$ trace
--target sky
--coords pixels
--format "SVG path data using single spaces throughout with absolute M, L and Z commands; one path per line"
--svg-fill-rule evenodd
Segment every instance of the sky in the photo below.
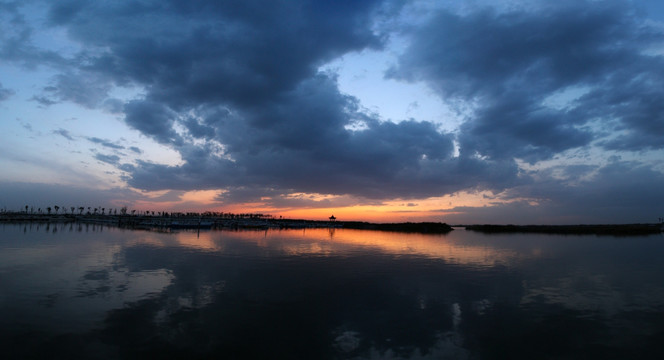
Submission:
M 160 211 L 214 211 L 267 214 L 292 218 L 376 221 L 440 221 L 455 224 L 494 223 L 516 224 L 655 223 L 664 214 L 664 4 L 660 1 L 461 1 L 327 0 L 242 1 L 202 0 L 84 1 L 0 0 L 0 209 L 97 207 Z

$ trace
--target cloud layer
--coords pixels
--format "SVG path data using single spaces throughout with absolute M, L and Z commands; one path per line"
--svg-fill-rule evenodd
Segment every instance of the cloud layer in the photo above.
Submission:
M 661 30 L 647 27 L 625 3 L 609 2 L 568 4 L 552 5 L 529 11 L 523 10 L 503 13 L 492 10 L 481 10 L 463 15 L 442 11 L 411 34 L 413 40 L 397 66 L 390 70 L 390 76 L 410 81 L 425 81 L 445 99 L 455 99 L 476 105 L 470 120 L 463 124 L 460 139 L 462 150 L 467 153 L 476 153 L 493 158 L 519 158 L 532 162 L 548 159 L 565 150 L 586 146 L 599 139 L 605 149 L 638 150 L 664 148 L 664 137 L 652 135 L 664 131 L 664 115 L 662 102 L 654 99 L 663 95 L 664 83 L 658 74 L 664 67 L 664 58 L 649 53 L 663 41 Z M 570 104 L 562 108 L 547 107 L 547 100 L 567 93 Z M 581 96 L 572 98 L 575 89 Z M 607 140 L 604 131 L 611 134 Z
M 661 162 L 603 162 L 601 158 L 588 160 L 587 192 L 580 194 L 571 179 L 521 168 L 554 161 L 559 171 L 569 173 L 575 169 L 565 161 L 570 152 L 583 151 L 596 154 L 661 152 L 664 148 L 663 31 L 624 1 L 542 3 L 505 10 L 485 6 L 433 9 L 424 20 L 409 23 L 403 15 L 418 2 L 397 6 L 387 1 L 189 1 L 99 2 L 73 0 L 47 3 L 46 28 L 61 29 L 81 48 L 69 56 L 38 48 L 30 41 L 33 30 L 15 5 L 4 4 L 5 16 L 18 26 L 4 35 L 0 58 L 24 66 L 48 65 L 60 72 L 34 99 L 44 105 L 69 102 L 118 114 L 129 127 L 179 153 L 183 161 L 177 166 L 138 160 L 129 164 L 116 154 L 94 154 L 97 159 L 121 169 L 129 186 L 146 190 L 180 190 L 225 189 L 219 201 L 238 202 L 280 198 L 289 193 L 318 193 L 378 200 L 426 198 L 456 193 L 487 190 L 502 194 L 503 199 L 529 199 L 543 203 L 556 199 L 563 208 L 582 198 L 603 208 L 602 192 L 622 189 L 635 198 L 625 174 L 650 176 L 641 189 L 656 192 L 648 197 L 662 200 L 663 192 L 652 185 L 661 179 Z M 445 119 L 388 121 L 366 111 L 358 98 L 341 92 L 335 73 L 320 71 L 321 66 L 345 54 L 369 49 L 382 51 L 397 38 L 405 44 L 385 76 L 396 81 L 426 83 L 447 105 L 459 109 L 463 124 L 451 134 L 440 129 Z M 140 156 L 141 149 L 123 146 L 99 136 L 86 139 L 110 151 L 127 149 Z M 111 95 L 113 88 L 140 88 L 140 95 L 123 103 Z M 0 102 L 13 93 L 0 85 Z M 56 132 L 71 141 L 72 135 L 62 128 Z

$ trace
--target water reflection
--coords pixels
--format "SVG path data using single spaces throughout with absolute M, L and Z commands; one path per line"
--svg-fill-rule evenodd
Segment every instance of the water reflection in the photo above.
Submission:
M 648 358 L 664 354 L 664 267 L 658 257 L 664 249 L 661 237 L 623 238 L 572 237 L 533 235 L 484 235 L 458 230 L 446 235 L 424 235 L 337 229 L 315 229 L 280 231 L 187 231 L 168 233 L 124 230 L 107 226 L 74 224 L 0 225 L 0 345 L 9 352 L 9 358 L 44 357 L 149 358 L 248 358 L 481 358 Z
M 508 264 L 523 258 L 537 257 L 541 250 L 535 249 L 529 253 L 522 254 L 514 249 L 491 247 L 483 243 L 472 243 L 472 233 L 465 233 L 463 237 L 444 235 L 407 234 L 362 230 L 340 229 L 308 229 L 302 230 L 236 231 L 184 231 L 173 233 L 166 237 L 158 233 L 147 232 L 140 236 L 135 237 L 134 243 L 148 244 L 160 247 L 183 247 L 191 249 L 227 253 L 234 250 L 225 248 L 229 239 L 239 240 L 246 244 L 254 245 L 262 250 L 250 249 L 253 254 L 307 257 L 305 256 L 351 256 L 371 252 L 401 256 L 418 256 L 444 260 L 448 263 L 475 266 L 494 266 L 498 264 Z

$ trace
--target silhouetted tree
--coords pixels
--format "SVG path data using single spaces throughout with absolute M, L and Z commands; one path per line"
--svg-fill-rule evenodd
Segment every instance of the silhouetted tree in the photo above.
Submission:
M 51 207 L 47 207 L 48 216 L 49 215 L 51 214 Z
M 85 208 L 82 206 L 78 208 L 79 212 L 79 215 L 82 215 L 82 212 Z

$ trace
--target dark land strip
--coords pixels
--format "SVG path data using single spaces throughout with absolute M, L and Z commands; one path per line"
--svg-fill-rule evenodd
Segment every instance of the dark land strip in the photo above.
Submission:
M 279 219 L 260 217 L 222 217 L 195 215 L 161 216 L 137 215 L 109 215 L 89 214 L 85 215 L 65 214 L 54 215 L 50 214 L 28 214 L 21 212 L 6 212 L 0 214 L 0 223 L 24 223 L 28 222 L 43 223 L 67 223 L 74 222 L 78 223 L 97 224 L 137 229 L 160 229 L 167 228 L 174 229 L 178 228 L 201 229 L 289 229 L 312 228 L 340 228 L 400 232 L 442 234 L 452 231 L 452 227 L 444 223 L 427 222 L 413 223 L 409 222 L 403 223 L 375 223 L 352 221 L 324 221 L 293 219 Z
M 57 223 L 75 222 L 93 224 L 101 224 L 139 229 L 167 228 L 230 229 L 260 229 L 339 228 L 414 233 L 446 234 L 454 228 L 446 223 L 434 222 L 375 223 L 355 221 L 325 221 L 294 219 L 277 219 L 269 217 L 258 217 L 252 216 L 242 217 L 206 216 L 202 214 L 183 214 L 164 216 L 136 215 L 64 214 L 30 214 L 23 212 L 0 212 L 0 223 L 15 223 L 34 222 Z M 491 224 L 475 225 L 454 225 L 454 227 L 463 227 L 467 230 L 485 233 L 536 233 L 578 235 L 609 235 L 620 236 L 657 234 L 664 231 L 664 224 L 660 223 L 650 224 L 613 224 L 591 225 L 495 225 Z
M 620 236 L 637 235 L 645 235 L 661 233 L 663 229 L 663 224 L 607 224 L 603 225 L 465 225 L 466 230 L 488 233 L 538 233 L 557 234 L 580 235 L 592 234 L 599 235 L 616 235 Z

